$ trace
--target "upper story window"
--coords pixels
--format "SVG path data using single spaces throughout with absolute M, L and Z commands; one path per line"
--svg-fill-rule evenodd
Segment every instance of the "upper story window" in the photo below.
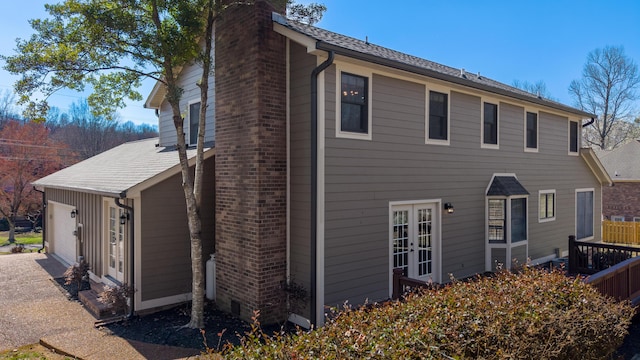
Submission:
M 371 108 L 370 99 L 370 76 L 351 73 L 338 70 L 338 81 L 337 86 L 338 98 L 336 99 L 339 105 L 338 113 L 336 117 L 336 136 L 341 137 L 361 139 L 371 139 L 371 116 L 370 112 Z
M 433 91 L 429 91 L 428 117 L 427 132 L 427 143 L 449 144 L 449 95 L 445 93 Z
M 491 148 L 498 148 L 498 105 L 493 103 L 484 102 L 483 107 L 482 138 L 482 147 Z
M 555 208 L 556 204 L 555 199 L 555 190 L 541 190 L 539 193 L 539 221 L 543 222 L 555 220 Z
M 186 141 L 188 146 L 197 145 L 199 124 L 200 108 L 201 103 L 199 102 L 189 103 L 188 120 L 188 124 L 184 124 L 187 136 Z
M 526 127 L 525 136 L 525 151 L 538 151 L 538 114 L 533 112 L 528 112 L 527 110 L 525 118 L 525 129 Z
M 579 126 L 578 128 L 579 123 L 575 121 L 569 121 L 569 153 L 572 154 L 577 154 L 579 145 L 578 147 L 579 140 L 578 136 L 579 132 Z

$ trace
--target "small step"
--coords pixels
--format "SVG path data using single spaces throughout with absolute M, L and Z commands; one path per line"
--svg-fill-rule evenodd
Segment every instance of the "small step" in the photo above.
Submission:
M 92 289 L 81 291 L 78 294 L 78 299 L 93 316 L 97 319 L 102 319 L 106 317 L 110 317 L 112 315 L 109 306 L 103 303 L 98 300 L 99 293 Z

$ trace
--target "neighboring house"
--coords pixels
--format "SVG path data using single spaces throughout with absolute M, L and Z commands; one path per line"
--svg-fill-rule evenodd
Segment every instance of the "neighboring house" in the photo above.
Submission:
M 634 140 L 611 151 L 602 151 L 597 153 L 600 160 L 611 178 L 613 182 L 613 186 L 603 188 L 603 206 L 602 214 L 605 219 L 615 221 L 640 221 L 640 140 Z
M 566 253 L 569 234 L 584 240 L 600 240 L 601 186 L 611 182 L 592 150 L 580 148 L 581 123 L 593 115 L 486 78 L 311 26 L 289 21 L 274 13 L 266 1 L 257 1 L 255 6 L 230 7 L 216 23 L 215 85 L 212 96 L 209 140 L 215 141 L 208 160 L 214 165 L 204 174 L 216 190 L 206 197 L 215 202 L 215 238 L 212 227 L 206 228 L 205 254 L 213 250 L 215 240 L 217 306 L 247 320 L 259 308 L 263 324 L 288 318 L 301 325 L 323 324 L 325 307 L 389 299 L 393 268 L 401 267 L 413 278 L 442 282 L 494 269 L 498 263 L 510 268 L 512 260 L 544 262 Z M 93 174 L 103 161 L 88 159 L 97 166 L 67 170 L 57 181 L 89 175 L 97 182 L 89 189 L 76 185 L 51 186 L 46 177 L 38 182 L 50 201 L 48 220 L 63 224 L 74 207 L 79 209 L 77 217 L 90 216 L 95 222 L 82 218 L 81 238 L 70 255 L 82 254 L 98 265 L 102 279 L 108 274 L 109 211 L 112 198 L 122 198 L 134 211 L 133 252 L 124 243 L 124 279 L 129 279 L 127 264 L 133 263 L 137 310 L 187 299 L 190 280 L 172 273 L 187 271 L 188 236 L 177 171 L 140 174 L 141 180 L 120 185 L 109 191 L 91 189 L 138 173 L 109 171 Z M 145 104 L 159 111 L 160 149 L 175 144 L 175 133 L 162 86 L 156 86 Z M 186 89 L 183 99 L 187 122 L 200 106 L 197 91 L 198 67 L 186 66 L 180 76 Z M 122 145 L 120 155 L 101 154 L 122 163 L 122 170 L 145 169 L 135 163 L 136 143 Z M 58 233 L 48 225 L 47 238 L 53 252 L 64 251 L 67 232 Z M 286 282 L 294 283 L 307 291 L 307 296 L 285 297 Z M 153 227 L 171 220 L 174 227 L 172 241 Z M 164 293 L 157 292 L 155 286 L 169 279 Z M 213 211 L 200 211 L 205 219 L 214 219 Z M 170 174 L 173 183 L 155 181 Z M 152 286 L 145 283 L 148 279 L 159 280 Z M 171 204 L 161 195 L 171 194 Z

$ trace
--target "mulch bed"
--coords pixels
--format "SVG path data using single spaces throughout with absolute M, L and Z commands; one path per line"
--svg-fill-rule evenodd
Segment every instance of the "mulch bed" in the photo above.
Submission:
M 190 348 L 206 351 L 206 347 L 213 349 L 220 349 L 224 344 L 229 343 L 236 345 L 240 343 L 240 338 L 251 329 L 249 324 L 237 318 L 231 316 L 217 309 L 213 303 L 206 303 L 204 316 L 205 326 L 203 334 L 199 329 L 191 329 L 183 327 L 190 321 L 190 307 L 185 305 L 143 316 L 136 316 L 127 320 L 102 326 L 101 330 L 126 339 L 156 344 Z M 263 331 L 267 334 L 272 334 L 281 330 L 279 325 L 263 327 Z

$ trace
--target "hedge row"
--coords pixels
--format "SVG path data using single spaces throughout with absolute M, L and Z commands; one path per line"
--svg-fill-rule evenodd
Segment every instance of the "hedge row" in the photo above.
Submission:
M 455 282 L 438 290 L 429 290 L 408 296 L 404 301 L 343 311 L 323 327 L 309 332 L 299 331 L 295 334 L 269 337 L 261 333 L 257 327 L 245 337 L 240 346 L 226 348 L 219 352 L 209 351 L 209 358 L 242 359 L 424 359 L 601 359 L 609 357 L 622 343 L 634 311 L 628 303 L 618 303 L 601 295 L 593 288 L 578 278 L 568 278 L 560 272 L 526 268 L 519 273 L 501 272 L 492 277 L 479 278 L 469 282 Z

